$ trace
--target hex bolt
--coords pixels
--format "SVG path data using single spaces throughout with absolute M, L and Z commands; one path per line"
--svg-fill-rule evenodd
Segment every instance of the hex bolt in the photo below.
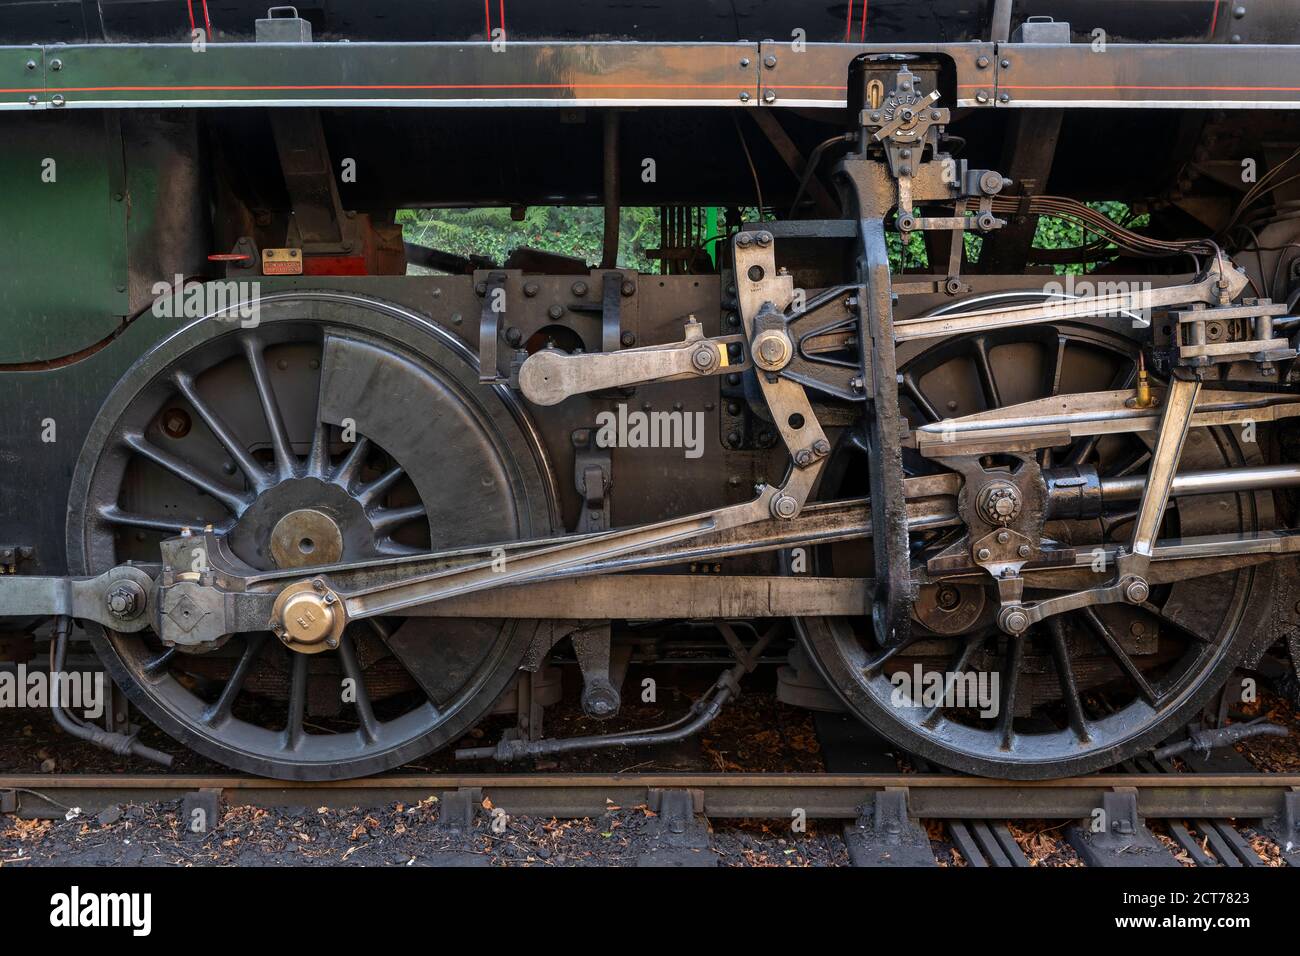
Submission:
M 756 240 L 760 247 L 766 247 L 772 244 L 773 238 L 772 233 L 765 231 L 757 233 Z
M 523 290 L 526 297 L 533 297 L 537 295 L 540 288 L 538 283 L 530 281 L 525 284 Z
M 989 57 L 982 55 L 977 58 L 976 63 L 977 68 L 982 69 L 988 68 L 990 61 Z
M 997 533 L 996 539 L 999 544 L 1007 544 L 1011 538 L 1007 531 L 1002 531 Z
M 778 61 L 776 56 L 772 54 L 768 54 L 764 59 L 764 64 L 768 69 L 772 69 L 776 67 Z
M 588 287 L 586 283 L 581 281 L 573 282 L 571 289 L 572 294 L 577 297 L 582 297 L 586 295 L 588 291 Z
M 977 559 L 982 561 L 987 560 L 991 557 L 991 551 L 987 548 L 980 548 L 977 552 Z
M 518 347 L 521 343 L 523 339 L 523 335 L 521 330 L 515 327 L 510 327 L 506 333 L 506 342 L 513 347 Z
M 564 308 L 558 304 L 553 304 L 548 309 L 547 313 L 549 318 L 553 320 L 558 320 L 562 318 L 564 314 Z
M 144 595 L 139 586 L 130 581 L 124 581 L 117 584 L 106 593 L 106 606 L 111 615 L 118 620 L 128 620 L 136 616 L 143 606 Z
M 747 248 L 752 244 L 753 238 L 751 234 L 747 232 L 741 232 L 736 235 L 736 245 L 742 248 Z
M 1019 547 L 1017 553 L 1022 558 L 1026 558 L 1030 557 L 1032 550 L 1028 544 L 1024 544 Z
M 830 449 L 829 443 L 825 438 L 816 440 L 813 446 L 813 452 L 819 456 L 823 456 L 829 453 Z
M 631 280 L 623 282 L 620 290 L 623 297 L 630 297 L 636 292 L 636 286 Z
M 800 467 L 805 467 L 812 463 L 813 457 L 811 452 L 807 448 L 798 450 L 794 455 L 794 462 Z
M 325 582 L 320 578 L 316 578 L 312 580 L 312 587 L 317 591 L 324 591 L 326 587 Z

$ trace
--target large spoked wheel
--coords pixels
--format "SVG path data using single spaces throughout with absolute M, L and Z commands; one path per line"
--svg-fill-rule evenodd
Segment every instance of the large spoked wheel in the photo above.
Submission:
M 371 298 L 315 291 L 263 298 L 255 328 L 209 316 L 178 332 L 136 363 L 111 394 L 90 430 L 74 478 L 67 539 L 71 571 L 92 575 L 129 560 L 158 562 L 160 540 L 209 525 L 225 534 L 234 553 L 257 569 L 294 568 L 544 536 L 553 531 L 554 495 L 547 463 L 527 419 L 506 392 L 480 386 L 473 357 L 457 339 L 416 314 Z M 479 720 L 510 685 L 537 627 L 530 621 L 387 618 L 350 624 L 335 648 L 309 655 L 283 646 L 270 632 L 234 634 L 200 653 L 165 647 L 152 632 L 128 635 L 92 627 L 91 637 L 112 676 L 147 716 L 182 744 L 233 768 L 268 776 L 307 780 L 340 779 L 389 769 L 448 744 Z
M 1196 714 L 1227 679 L 1251 642 L 1251 600 L 1268 594 L 1270 570 L 1261 566 L 1155 587 L 1142 606 L 1105 605 L 1056 616 L 1013 638 L 996 628 L 997 594 L 991 585 L 945 584 L 923 586 L 913 619 L 913 643 L 891 654 L 877 646 L 867 619 L 805 618 L 796 623 L 807 652 L 853 713 L 910 752 L 953 769 L 1016 780 L 1061 777 L 1114 765 L 1155 745 Z M 1058 394 L 1129 387 L 1136 379 L 1138 346 L 1120 334 L 1088 326 L 1066 325 L 997 331 L 945 341 L 906 360 L 901 369 L 900 397 L 909 422 L 924 423 Z M 1168 511 L 1160 537 L 1253 531 L 1274 524 L 1272 497 L 1262 492 L 1178 498 Z M 1150 460 L 1149 439 L 1122 435 L 1078 441 L 1040 454 L 1042 466 L 1094 465 L 1104 478 L 1144 474 Z M 1262 463 L 1258 444 L 1241 444 L 1230 429 L 1193 429 L 1184 451 L 1181 469 L 1230 468 Z M 1044 537 L 1077 546 L 1129 541 L 1136 506 L 1089 521 L 1048 521 Z M 833 454 L 820 496 L 838 498 L 868 494 L 863 442 L 849 433 Z M 819 574 L 871 574 L 869 546 L 852 542 L 822 548 L 817 555 Z M 922 562 L 950 530 L 913 534 L 913 559 Z M 965 675 L 962 693 L 940 694 L 930 675 Z M 913 472 L 935 469 L 917 457 L 907 464 Z M 1054 593 L 1026 590 L 1026 601 Z M 1098 581 L 1079 580 L 1073 587 L 1095 586 Z

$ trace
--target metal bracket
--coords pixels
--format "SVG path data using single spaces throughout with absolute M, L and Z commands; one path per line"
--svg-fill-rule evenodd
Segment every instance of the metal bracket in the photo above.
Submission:
M 502 373 L 500 359 L 500 338 L 507 310 L 506 284 L 507 278 L 505 272 L 490 272 L 482 287 L 483 303 L 481 308 L 479 334 L 479 357 L 480 365 L 479 380 L 481 384 L 497 384 L 508 381 L 509 375 Z
M 570 637 L 583 679 L 581 705 L 585 714 L 590 717 L 603 720 L 617 715 L 621 706 L 621 694 L 614 682 L 611 670 L 611 627 L 608 621 L 588 626 L 573 632 Z
M 573 431 L 571 438 L 574 449 L 574 467 L 575 487 L 581 499 L 580 516 L 574 532 L 579 533 L 606 531 L 610 529 L 610 493 L 612 489 L 612 455 L 609 449 L 600 447 L 595 443 L 596 428 L 586 428 Z
M 1116 788 L 1112 791 L 1103 793 L 1099 821 L 1104 827 L 1101 831 L 1093 833 L 1089 820 L 1071 827 L 1067 839 L 1089 866 L 1111 866 L 1177 867 L 1181 866 L 1169 851 L 1146 828 L 1137 806 L 1137 790 L 1133 788 Z
M 854 824 L 845 825 L 844 835 L 852 865 L 862 867 L 901 866 L 937 866 L 927 833 L 910 817 L 907 788 L 887 788 L 874 794 L 870 806 L 871 814 L 862 813 Z

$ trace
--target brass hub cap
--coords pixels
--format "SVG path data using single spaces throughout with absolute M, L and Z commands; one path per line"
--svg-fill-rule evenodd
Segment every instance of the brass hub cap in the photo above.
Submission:
M 271 628 L 288 649 L 302 653 L 312 654 L 339 647 L 340 638 L 347 622 L 346 613 L 338 596 L 319 579 L 294 584 L 282 591 L 273 606 Z

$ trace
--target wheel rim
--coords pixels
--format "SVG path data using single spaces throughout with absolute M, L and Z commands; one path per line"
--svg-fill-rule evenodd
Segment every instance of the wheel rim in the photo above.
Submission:
M 1143 607 L 1102 606 L 1048 619 L 1017 640 L 999 633 L 986 612 L 966 633 L 952 638 L 918 627 L 912 646 L 892 655 L 881 653 L 863 620 L 804 618 L 796 622 L 810 657 L 853 712 L 907 750 L 955 769 L 1014 778 L 1063 776 L 1109 766 L 1155 744 L 1193 714 L 1231 672 L 1249 640 L 1241 624 L 1262 569 L 1246 569 L 1156 588 Z M 931 421 L 1058 393 L 1130 386 L 1136 374 L 1136 346 L 1121 336 L 1085 325 L 1063 325 L 983 334 L 942 343 L 915 356 L 901 368 L 902 404 L 911 422 Z M 998 675 L 997 717 L 983 718 L 924 699 L 919 706 L 895 693 L 899 669 L 920 667 L 926 672 Z M 1166 531 L 1200 534 L 1267 527 L 1273 519 L 1270 497 L 1262 494 L 1226 495 L 1228 506 L 1207 496 L 1181 499 L 1166 520 Z M 1047 453 L 1048 465 L 1096 463 L 1104 476 L 1132 473 L 1145 465 L 1143 449 L 1130 435 L 1123 440 L 1081 441 Z M 1257 446 L 1242 448 L 1225 429 L 1200 429 L 1183 454 L 1183 468 L 1239 466 L 1259 461 Z M 830 462 L 821 497 L 861 493 L 864 461 L 849 435 Z M 850 554 L 851 545 L 837 545 L 817 552 L 818 573 L 863 573 L 861 554 Z M 1106 540 L 1128 540 L 1132 511 L 1096 523 Z M 1043 534 L 1066 541 L 1088 530 L 1083 522 L 1050 522 Z M 978 589 L 989 606 L 996 606 L 996 595 L 987 587 Z M 908 460 L 911 467 L 926 467 L 918 458 Z
M 481 387 L 471 354 L 457 340 L 412 312 L 375 300 L 330 292 L 263 298 L 257 328 L 243 330 L 209 316 L 174 335 L 140 360 L 115 389 L 94 423 L 78 464 L 68 526 L 69 560 L 76 573 L 94 574 L 130 558 L 157 561 L 157 542 L 187 527 L 213 525 L 241 558 L 257 568 L 289 567 L 492 543 L 551 533 L 554 497 L 546 461 L 525 417 L 505 392 Z M 266 632 L 233 635 L 206 654 L 187 654 L 163 647 L 152 634 L 129 635 L 92 629 L 92 639 L 113 676 L 147 715 L 182 743 L 234 768 L 291 779 L 336 779 L 386 769 L 439 748 L 473 725 L 508 687 L 537 628 L 534 621 L 396 619 L 351 624 L 336 648 L 312 656 L 287 650 Z

